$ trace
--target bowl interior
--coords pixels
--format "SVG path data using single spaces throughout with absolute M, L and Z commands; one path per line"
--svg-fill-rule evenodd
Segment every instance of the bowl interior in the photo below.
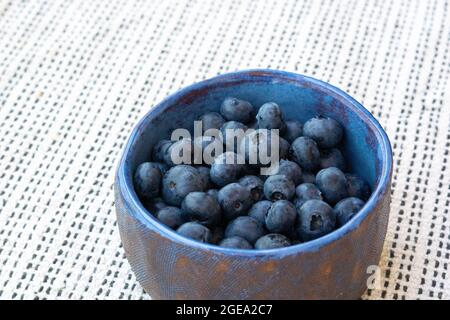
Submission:
M 124 155 L 127 163 L 125 175 L 131 178 L 136 166 L 142 162 L 150 160 L 152 147 L 161 139 L 170 139 L 171 131 L 178 128 L 192 129 L 194 120 L 207 111 L 219 111 L 220 105 L 224 98 L 231 96 L 250 101 L 255 108 L 259 108 L 265 102 L 273 101 L 280 105 L 287 120 L 295 119 L 304 122 L 310 118 L 318 115 L 329 116 L 340 122 L 345 129 L 345 134 L 342 149 L 350 167 L 349 171 L 362 176 L 371 186 L 373 191 L 381 174 L 383 154 L 383 142 L 376 121 L 353 99 L 339 90 L 323 82 L 306 77 L 282 72 L 271 72 L 249 71 L 220 76 L 186 88 L 169 97 L 150 111 L 138 125 L 134 135 L 130 139 L 128 152 Z

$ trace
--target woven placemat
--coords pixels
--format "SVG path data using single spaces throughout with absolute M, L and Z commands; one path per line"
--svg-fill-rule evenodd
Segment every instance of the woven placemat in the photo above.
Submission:
M 183 86 L 222 73 L 241 69 L 270 67 L 309 75 L 340 87 L 360 101 L 377 117 L 390 136 L 394 152 L 394 166 L 390 223 L 381 263 L 381 287 L 365 295 L 369 299 L 450 298 L 449 260 L 450 252 L 450 176 L 449 172 L 450 130 L 450 17 L 448 1 L 315 1 L 151 1 L 0 1 L 0 299 L 66 299 L 148 299 L 132 273 L 121 246 L 114 210 L 113 187 L 115 165 L 128 135 L 138 119 L 156 103 Z

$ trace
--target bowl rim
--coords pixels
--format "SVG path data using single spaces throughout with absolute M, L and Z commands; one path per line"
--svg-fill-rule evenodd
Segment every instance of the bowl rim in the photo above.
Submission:
M 148 111 L 138 122 L 133 129 L 126 143 L 117 167 L 115 181 L 115 187 L 122 197 L 123 206 L 127 209 L 127 213 L 131 215 L 147 228 L 159 233 L 159 235 L 183 245 L 197 249 L 232 256 L 256 256 L 260 257 L 281 256 L 296 254 L 303 252 L 313 252 L 341 238 L 359 227 L 362 222 L 375 208 L 389 191 L 390 180 L 392 173 L 392 151 L 390 142 L 386 133 L 374 116 L 357 101 L 344 91 L 326 82 L 307 76 L 286 71 L 267 69 L 250 69 L 226 73 L 193 84 L 183 88 L 168 96 Z M 235 82 L 240 80 L 250 82 L 257 77 L 261 78 L 268 77 L 272 81 L 277 80 L 314 88 L 318 88 L 342 102 L 345 106 L 349 107 L 372 129 L 381 148 L 382 157 L 381 161 L 382 166 L 380 175 L 375 183 L 375 188 L 362 209 L 349 221 L 343 226 L 322 237 L 306 242 L 281 248 L 264 250 L 224 248 L 213 244 L 202 243 L 185 237 L 178 234 L 173 230 L 159 222 L 155 216 L 143 206 L 134 189 L 128 156 L 134 149 L 135 144 L 149 121 L 170 106 L 175 104 L 177 100 L 195 91 L 202 91 L 211 86 Z

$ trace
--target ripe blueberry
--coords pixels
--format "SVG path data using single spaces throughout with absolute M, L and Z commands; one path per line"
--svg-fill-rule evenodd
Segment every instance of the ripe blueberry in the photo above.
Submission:
M 252 206 L 253 202 L 250 191 L 244 187 L 237 183 L 232 183 L 225 186 L 219 190 L 218 196 L 218 200 L 220 205 L 222 209 L 222 213 L 227 220 L 231 220 L 239 216 L 245 215 L 248 209 Z
M 319 147 L 324 148 L 331 148 L 337 146 L 342 139 L 343 135 L 343 130 L 341 126 L 338 122 L 333 119 L 319 116 L 309 120 L 304 124 L 303 131 L 304 136 L 310 137 L 316 141 Z
M 307 172 L 303 171 L 302 178 L 302 182 L 305 183 L 315 183 L 316 179 L 314 174 L 310 172 Z
M 295 192 L 295 186 L 293 182 L 284 175 L 273 175 L 268 177 L 264 184 L 264 193 L 266 198 L 273 201 L 280 200 L 290 200 L 293 196 Z
M 170 145 L 170 146 L 165 154 L 164 161 L 167 165 L 172 166 L 183 164 L 193 164 L 194 148 L 193 141 L 188 138 L 184 138 L 177 141 Z
M 177 233 L 188 238 L 205 243 L 210 243 L 212 238 L 211 239 L 212 236 L 210 230 L 206 227 L 196 222 L 186 222 L 177 229 Z
M 321 154 L 320 163 L 320 168 L 323 169 L 330 167 L 335 167 L 343 171 L 345 170 L 346 166 L 345 160 L 343 155 L 342 154 L 339 149 L 335 148 L 330 148 L 332 149 L 322 149 L 320 153 Z
M 337 219 L 338 225 L 341 226 L 343 225 L 355 216 L 361 209 L 364 205 L 364 203 L 361 199 L 354 197 L 350 197 L 344 199 L 340 201 L 335 205 L 334 209 Z
M 195 221 L 203 225 L 210 227 L 218 224 L 221 219 L 221 209 L 217 199 L 210 195 L 204 192 L 190 192 L 184 199 L 181 206 L 182 211 L 182 215 L 186 221 Z
M 166 160 L 163 160 L 167 157 L 166 155 L 170 146 L 174 143 L 170 140 L 163 139 L 158 142 L 153 148 L 152 157 L 153 161 L 158 162 L 163 162 Z
M 191 166 L 185 165 L 178 165 L 171 168 L 164 176 L 162 186 L 162 195 L 165 202 L 171 205 L 176 206 L 180 206 L 185 196 L 191 192 L 198 191 L 203 191 L 204 183 L 197 169 Z
M 247 130 L 247 126 L 240 122 L 234 121 L 228 121 L 223 124 L 220 130 L 221 130 L 222 138 L 224 145 L 226 145 L 226 151 L 232 151 L 237 153 L 239 149 L 239 145 Z
M 280 134 L 284 133 L 286 125 L 283 119 L 283 116 L 280 108 L 275 102 L 269 102 L 262 105 L 259 110 L 256 116 L 257 121 L 258 125 L 258 128 L 265 129 L 279 129 Z
M 272 205 L 272 202 L 267 200 L 262 200 L 252 205 L 248 212 L 248 216 L 252 217 L 256 219 L 261 223 L 265 225 L 265 222 L 266 216 L 269 210 Z
M 215 112 L 209 112 L 204 114 L 198 119 L 202 122 L 202 129 L 204 134 L 206 130 L 212 129 L 218 129 L 218 131 L 225 122 L 225 120 L 219 113 Z
M 157 212 L 157 218 L 165 225 L 171 228 L 176 230 L 179 227 L 184 223 L 186 222 L 186 221 L 182 215 L 181 211 L 178 207 L 168 206 L 161 209 Z
M 306 201 L 315 199 L 318 200 L 323 200 L 322 197 L 321 193 L 317 186 L 311 183 L 305 183 L 298 185 L 296 188 L 296 197 L 295 204 L 297 208 L 300 208 L 303 204 Z
M 253 248 L 252 246 L 248 241 L 241 237 L 235 236 L 227 238 L 223 239 L 220 243 L 219 246 L 227 248 L 247 249 L 251 249 Z
M 255 249 L 262 250 L 273 249 L 285 247 L 292 245 L 289 239 L 283 235 L 274 233 L 272 233 L 263 236 L 256 241 L 255 245 Z
M 286 234 L 290 232 L 294 228 L 297 215 L 296 209 L 292 203 L 286 200 L 280 200 L 274 202 L 267 213 L 265 220 L 266 227 L 270 232 L 275 233 Z
M 254 109 L 252 105 L 247 101 L 236 99 L 238 98 L 229 97 L 224 100 L 221 106 L 220 111 L 223 117 L 229 121 L 236 121 L 241 122 L 245 124 L 250 122 L 254 116 Z
M 265 234 L 266 232 L 262 224 L 257 220 L 251 217 L 247 216 L 240 216 L 233 220 L 229 223 L 225 230 L 225 237 L 227 238 L 235 236 L 241 237 L 248 241 L 251 244 L 255 244 L 256 240 Z
M 137 193 L 141 198 L 146 199 L 156 198 L 159 195 L 162 176 L 160 169 L 153 163 L 148 162 L 144 162 L 138 166 L 135 172 L 134 179 L 134 184 Z
M 283 160 L 280 160 L 278 169 L 275 174 L 278 175 L 284 175 L 289 179 L 296 185 L 300 184 L 302 181 L 302 171 L 300 166 L 296 163 L 292 161 L 281 159 Z
M 220 187 L 224 186 L 230 183 L 237 181 L 243 172 L 244 164 L 243 166 L 244 161 L 242 160 L 240 156 L 233 152 L 225 152 L 214 159 L 210 172 L 210 178 L 214 184 Z
M 203 190 L 207 190 L 213 187 L 213 185 L 210 179 L 210 168 L 206 166 L 200 166 L 196 167 L 203 182 Z
M 291 145 L 290 152 L 292 159 L 296 162 L 306 171 L 313 171 L 319 166 L 320 162 L 320 153 L 317 145 L 315 141 L 307 137 L 298 137 Z
M 332 205 L 336 204 L 340 200 L 348 196 L 347 187 L 347 179 L 340 169 L 333 167 L 323 169 L 317 173 L 316 178 L 316 184 L 319 189 L 322 193 L 322 195 L 325 201 Z
M 312 240 L 320 237 L 330 232 L 335 228 L 336 222 L 336 217 L 333 210 L 326 202 L 319 200 L 307 200 L 300 208 L 298 212 L 298 219 L 297 230 L 299 238 L 304 241 Z
M 361 199 L 365 201 L 370 197 L 371 192 L 370 187 L 365 180 L 358 176 L 353 174 L 345 174 L 347 181 L 347 188 L 349 197 L 356 197 Z
M 239 184 L 243 186 L 248 190 L 249 190 L 252 198 L 254 202 L 261 200 L 264 196 L 263 189 L 264 183 L 259 177 L 252 175 L 248 175 L 243 177 L 239 180 Z

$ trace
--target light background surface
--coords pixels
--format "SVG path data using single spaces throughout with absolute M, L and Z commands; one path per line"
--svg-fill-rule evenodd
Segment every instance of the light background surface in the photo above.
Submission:
M 14 1 L 0 0 L 0 299 L 66 298 L 75 299 L 148 299 L 132 273 L 121 246 L 113 205 L 114 169 L 124 143 L 133 126 L 154 104 L 183 86 L 224 72 L 257 67 L 280 69 L 309 75 L 340 87 L 358 100 L 378 118 L 390 137 L 394 152 L 391 216 L 382 259 L 382 288 L 364 296 L 370 299 L 450 299 L 449 263 L 450 259 L 450 170 L 449 166 L 450 136 L 450 24 L 449 1 L 359 1 L 331 1 L 327 0 L 283 1 Z

